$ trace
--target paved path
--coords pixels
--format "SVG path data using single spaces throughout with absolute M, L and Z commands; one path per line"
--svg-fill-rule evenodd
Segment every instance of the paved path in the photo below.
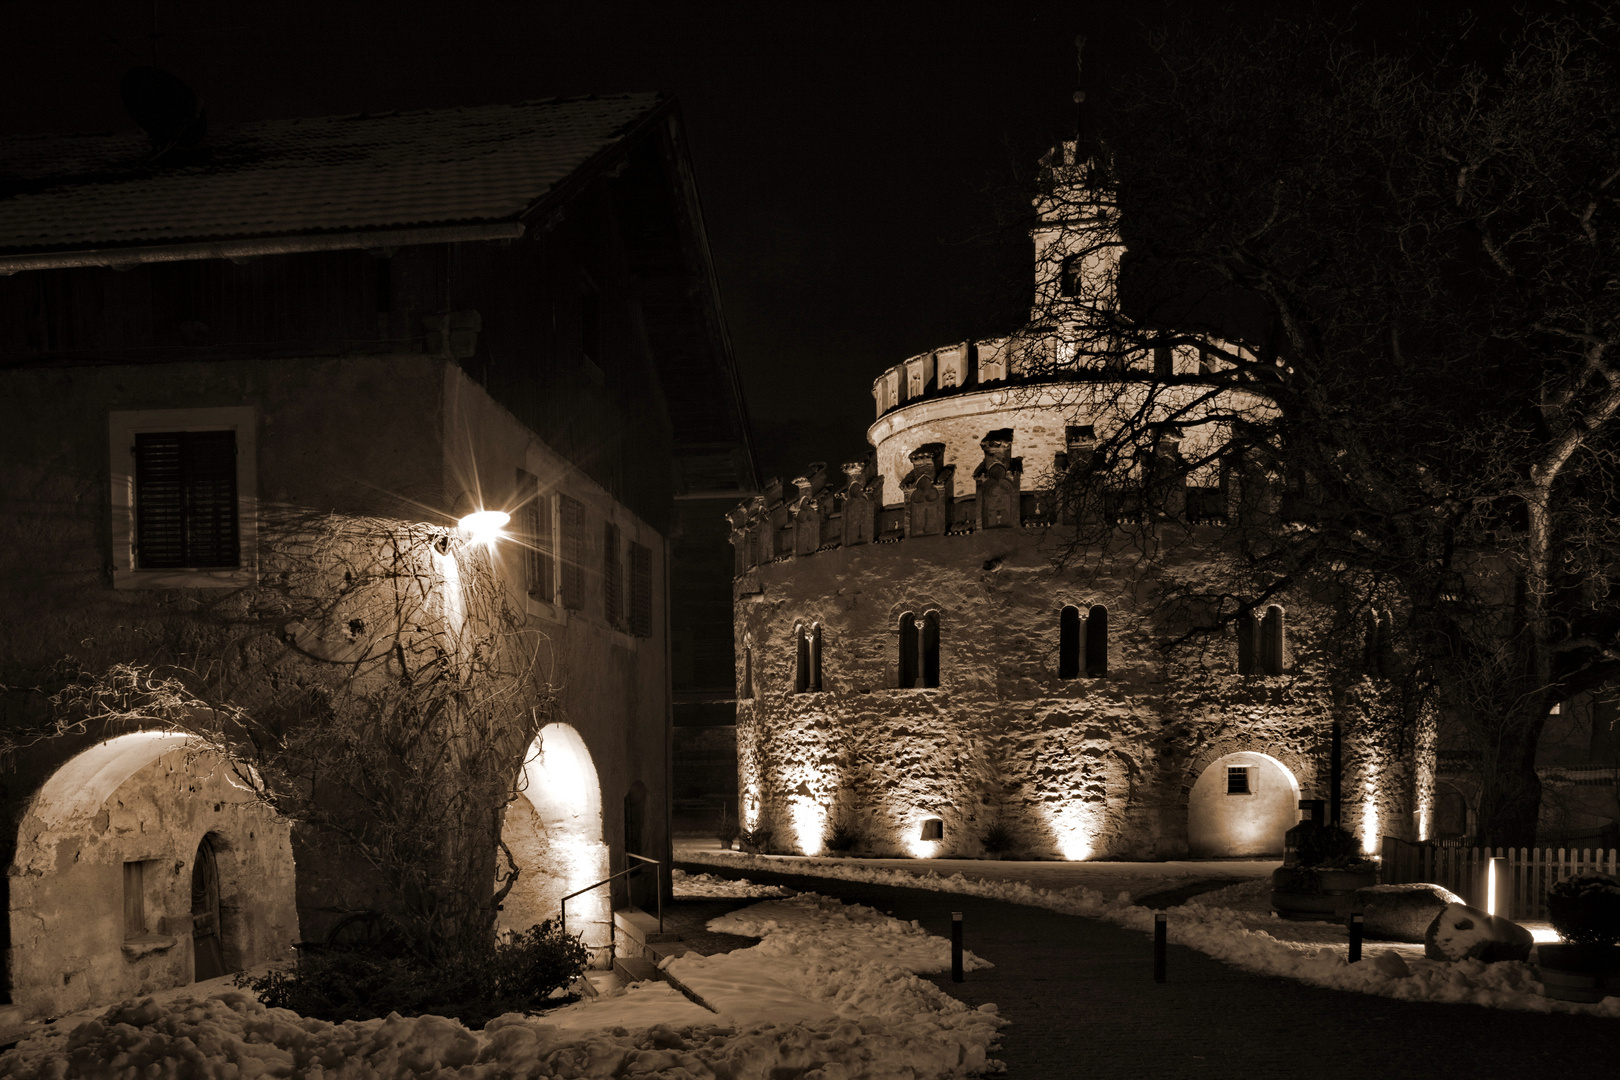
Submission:
M 749 879 L 865 903 L 948 937 L 951 911 L 963 911 L 967 947 L 998 965 L 953 985 L 946 974 L 935 982 L 970 1005 L 994 1001 L 1008 1024 L 997 1057 L 1007 1064 L 1006 1080 L 1174 1079 L 1183 1077 L 1324 1080 L 1382 1080 L 1386 1078 L 1524 1078 L 1609 1075 L 1620 1057 L 1620 1020 L 1517 1012 L 1472 1006 L 1409 1002 L 1319 988 L 1282 978 L 1245 973 L 1183 946 L 1169 946 L 1167 984 L 1152 982 L 1150 937 L 1106 922 L 976 897 L 748 870 Z M 714 867 L 687 864 L 682 869 L 718 873 Z

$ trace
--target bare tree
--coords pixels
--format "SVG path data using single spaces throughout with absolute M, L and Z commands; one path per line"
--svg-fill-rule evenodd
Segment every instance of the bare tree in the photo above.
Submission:
M 1394 608 L 1407 689 L 1465 723 L 1480 753 L 1480 835 L 1493 843 L 1532 843 L 1537 817 L 1536 744 L 1551 706 L 1620 673 L 1620 607 L 1612 595 L 1615 430 L 1620 384 L 1613 348 L 1620 340 L 1620 29 L 1608 9 L 1583 8 L 1528 20 L 1474 61 L 1418 41 L 1380 49 L 1356 47 L 1351 30 L 1301 18 L 1250 31 L 1198 25 L 1153 37 L 1153 61 L 1118 81 L 1094 142 L 1048 162 L 1039 213 L 1061 227 L 1033 341 L 1050 342 L 1025 362 L 1029 373 L 1067 380 L 1092 416 L 1106 394 L 1111 425 L 1059 481 L 1081 546 L 1128 518 L 1150 525 L 1169 491 L 1218 491 L 1228 573 L 1197 598 L 1206 632 L 1283 588 L 1327 590 L 1340 599 L 1350 634 Z

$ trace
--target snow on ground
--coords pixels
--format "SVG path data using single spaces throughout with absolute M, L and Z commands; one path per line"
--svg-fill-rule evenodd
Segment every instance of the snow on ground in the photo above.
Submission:
M 760 945 L 716 957 L 684 956 L 666 962 L 666 969 L 716 1010 L 710 1012 L 667 983 L 643 983 L 534 1017 L 509 1013 L 476 1032 L 444 1017 L 426 1016 L 334 1024 L 263 1006 L 246 990 L 223 989 L 204 999 L 128 1002 L 76 1026 L 57 1024 L 0 1057 L 0 1078 L 148 1078 L 337 1080 L 454 1074 L 462 1080 L 634 1076 L 639 1080 L 691 1080 L 698 1077 L 761 1080 L 785 1075 L 821 1080 L 952 1078 L 983 1071 L 1002 1022 L 992 1004 L 974 1010 L 916 975 L 949 967 L 949 944 L 916 927 L 865 908 L 810 894 L 758 904 L 715 920 L 717 930 L 763 936 Z M 989 966 L 972 956 L 970 967 Z
M 1262 878 L 1240 882 L 1168 910 L 1168 938 L 1252 972 L 1289 977 L 1317 985 L 1410 1000 L 1469 1003 L 1498 1008 L 1620 1017 L 1620 996 L 1592 1004 L 1572 1003 L 1544 997 L 1532 963 L 1437 962 L 1424 958 L 1422 946 L 1364 942 L 1362 963 L 1348 964 L 1346 930 L 1336 924 L 1282 921 L 1269 911 L 1269 880 Z M 992 873 L 940 875 L 935 860 L 857 860 L 748 855 L 686 846 L 676 858 L 739 871 L 771 871 L 986 897 L 1110 921 L 1146 933 L 1152 931 L 1154 911 L 1131 903 L 1131 890 L 1114 890 L 1122 881 L 1133 880 L 1138 895 L 1173 888 L 1193 877 L 1219 877 L 1221 868 L 1243 865 L 1229 862 L 1169 864 L 1168 872 L 1155 875 L 1154 864 L 1068 864 L 1067 879 L 1094 881 L 1102 890 L 1077 884 L 1062 888 L 1045 887 L 1055 876 L 1048 863 L 994 863 Z M 1551 940 L 1544 926 L 1530 925 L 1538 940 Z
M 792 895 L 792 891 L 779 886 L 757 885 L 746 879 L 729 879 L 710 874 L 691 874 L 675 868 L 671 873 L 673 894 L 678 898 L 727 898 L 780 897 Z

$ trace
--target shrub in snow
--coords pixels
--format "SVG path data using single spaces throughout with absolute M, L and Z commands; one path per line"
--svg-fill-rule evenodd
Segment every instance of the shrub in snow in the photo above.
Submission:
M 572 983 L 584 969 L 589 953 L 579 941 L 548 920 L 525 931 L 507 935 L 488 953 L 477 955 L 452 951 L 430 958 L 404 951 L 362 947 L 303 952 L 293 966 L 271 971 L 261 977 L 238 976 L 237 984 L 251 988 L 268 1007 L 289 1009 L 301 1015 L 330 1021 L 364 1020 L 396 1013 L 404 1015 L 441 1014 L 455 1017 L 474 1028 L 501 1014 L 536 1008 L 555 991 Z
M 1590 872 L 1557 882 L 1549 888 L 1547 897 L 1550 922 L 1565 942 L 1580 944 L 1613 945 L 1620 941 L 1620 880 L 1602 873 Z
M 985 852 L 992 855 L 1000 855 L 1012 852 L 1017 847 L 1017 837 L 1009 826 L 998 820 L 989 825 L 981 837 L 981 843 Z
M 1526 961 L 1535 942 L 1530 932 L 1517 924 L 1461 903 L 1453 903 L 1446 906 L 1429 927 L 1425 937 L 1425 955 L 1431 959 L 1457 961 L 1472 959 L 1488 963 L 1499 961 Z
M 1295 847 L 1296 865 L 1302 869 L 1333 869 L 1364 870 L 1374 866 L 1363 854 L 1359 840 L 1346 830 L 1336 825 L 1313 826 L 1305 821 L 1295 830 Z
M 1423 944 L 1429 927 L 1448 905 L 1463 902 L 1462 898 L 1441 886 L 1433 884 L 1410 883 L 1368 886 L 1355 890 L 1353 906 L 1364 914 L 1364 934 L 1369 939 Z
M 848 817 L 841 816 L 832 823 L 823 844 L 829 852 L 846 853 L 855 849 L 863 841 L 863 836 L 857 825 Z

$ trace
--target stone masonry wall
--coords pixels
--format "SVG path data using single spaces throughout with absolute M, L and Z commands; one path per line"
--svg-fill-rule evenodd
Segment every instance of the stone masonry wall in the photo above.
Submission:
M 1168 658 L 1158 647 L 1170 628 L 1149 622 L 1155 587 L 1130 556 L 1093 557 L 1059 576 L 1051 568 L 1054 532 L 1041 527 L 1013 527 L 830 549 L 749 568 L 737 581 L 736 624 L 741 689 L 744 650 L 751 656 L 753 696 L 738 705 L 739 789 L 745 824 L 769 824 L 781 851 L 819 851 L 835 821 L 849 823 L 870 853 L 978 856 L 993 822 L 1009 827 L 1026 857 L 1161 858 L 1187 854 L 1188 794 L 1202 771 L 1225 755 L 1247 750 L 1272 757 L 1292 774 L 1303 798 L 1328 797 L 1329 740 L 1335 710 L 1318 650 L 1327 613 L 1298 597 L 1284 598 L 1290 648 L 1286 675 L 1238 675 L 1236 640 L 1204 641 Z M 1383 833 L 1412 835 L 1415 778 L 1409 748 L 1371 688 L 1347 717 L 1343 821 L 1355 830 L 1370 813 Z M 1059 612 L 1065 605 L 1108 607 L 1108 674 L 1102 678 L 1058 679 Z M 898 626 L 902 613 L 940 612 L 940 686 L 930 689 L 898 689 Z M 794 693 L 798 626 L 821 626 L 821 692 Z M 1155 567 L 1158 575 L 1197 573 L 1213 527 L 1194 527 Z M 931 817 L 943 822 L 943 840 L 924 842 L 922 826 Z

